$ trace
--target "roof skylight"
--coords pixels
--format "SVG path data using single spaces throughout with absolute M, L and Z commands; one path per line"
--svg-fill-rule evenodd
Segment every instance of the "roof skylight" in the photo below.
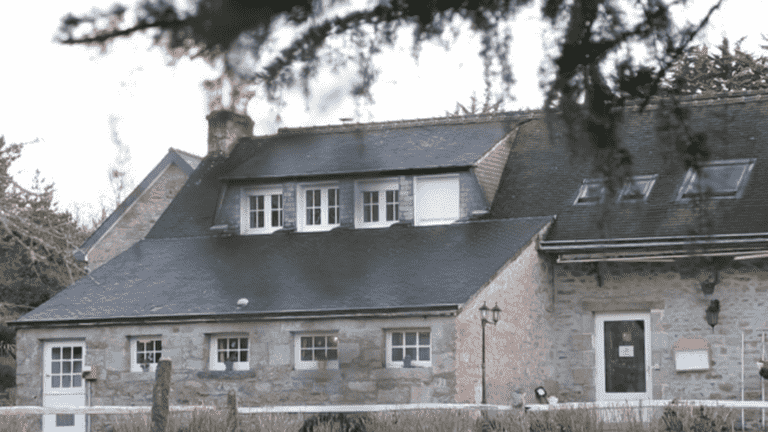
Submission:
M 737 160 L 730 160 L 710 162 L 700 167 L 698 173 L 693 169 L 689 169 L 678 194 L 677 200 L 685 200 L 700 196 L 711 198 L 739 198 L 743 193 L 756 159 L 739 159 Z
M 600 179 L 584 179 L 582 184 L 579 190 L 578 195 L 573 205 L 584 205 L 595 204 L 601 202 L 603 198 L 605 190 L 604 180 Z
M 641 176 L 633 176 L 629 181 L 625 183 L 620 192 L 618 199 L 621 202 L 632 202 L 645 201 L 648 197 L 658 175 L 643 175 Z

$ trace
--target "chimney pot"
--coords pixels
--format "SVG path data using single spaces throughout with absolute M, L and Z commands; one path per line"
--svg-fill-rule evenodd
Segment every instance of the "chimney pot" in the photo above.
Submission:
M 224 156 L 228 157 L 235 144 L 239 139 L 253 136 L 253 131 L 254 123 L 248 116 L 225 110 L 212 111 L 206 118 L 209 126 L 208 137 L 208 155 Z

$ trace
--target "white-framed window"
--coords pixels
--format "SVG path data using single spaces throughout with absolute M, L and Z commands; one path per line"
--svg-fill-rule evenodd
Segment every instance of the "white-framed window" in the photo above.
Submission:
M 280 229 L 283 225 L 283 191 L 281 186 L 262 188 L 244 188 L 241 197 L 241 234 L 268 234 Z
M 378 181 L 363 181 L 355 183 L 355 224 L 356 228 L 363 228 L 386 227 L 398 222 L 399 218 L 399 206 L 400 202 L 399 193 L 399 182 L 396 178 Z
M 603 179 L 584 179 L 578 192 L 576 200 L 574 201 L 574 205 L 588 205 L 602 202 L 605 194 L 605 185 Z
M 677 197 L 677 201 L 690 199 L 702 195 L 708 198 L 740 198 L 743 193 L 749 177 L 755 163 L 755 159 L 738 159 L 708 162 L 699 167 L 699 172 L 691 168 L 687 172 Z
M 338 184 L 305 184 L 298 187 L 297 212 L 297 226 L 299 231 L 326 231 L 332 229 L 340 224 L 340 215 L 341 203 Z
M 162 340 L 160 336 L 143 336 L 141 337 L 133 337 L 129 338 L 130 344 L 130 353 L 131 357 L 130 368 L 130 372 L 155 372 L 158 363 L 162 356 Z
M 337 333 L 333 332 L 327 333 L 298 333 L 294 335 L 295 369 L 300 370 L 323 369 L 339 369 L 338 355 L 339 345 L 339 338 Z
M 239 371 L 242 370 L 249 370 L 249 339 L 247 335 L 211 335 L 210 340 L 210 355 L 209 360 L 210 370 L 219 371 L 223 371 L 228 369 L 228 363 L 232 364 L 231 370 Z
M 404 368 L 406 357 L 410 358 L 411 366 L 418 367 L 430 367 L 432 363 L 431 340 L 431 333 L 429 329 L 400 329 L 387 331 L 386 338 L 386 364 L 388 368 Z
M 657 175 L 644 175 L 640 176 L 634 176 L 627 182 L 623 186 L 620 192 L 618 199 L 621 202 L 638 202 L 647 200 L 651 190 L 657 178 Z
M 460 181 L 458 173 L 450 175 L 439 175 L 414 177 L 414 225 L 435 225 L 452 223 L 460 218 Z

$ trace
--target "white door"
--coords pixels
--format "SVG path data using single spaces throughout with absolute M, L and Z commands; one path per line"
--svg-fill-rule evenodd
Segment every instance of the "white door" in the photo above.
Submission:
M 596 315 L 595 321 L 596 327 L 596 368 L 595 372 L 596 394 L 597 401 L 609 401 L 645 400 L 652 399 L 650 325 L 650 313 L 612 313 Z
M 85 382 L 82 378 L 82 370 L 85 359 L 85 342 L 79 341 L 70 342 L 44 342 L 44 374 L 43 407 L 81 407 L 86 406 Z M 86 428 L 85 415 L 81 414 L 56 414 L 43 416 L 43 432 L 85 432 Z

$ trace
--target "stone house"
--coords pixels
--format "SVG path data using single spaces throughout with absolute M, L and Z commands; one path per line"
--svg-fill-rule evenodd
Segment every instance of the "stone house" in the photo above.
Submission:
M 145 236 L 167 207 L 203 158 L 174 148 L 169 148 L 168 153 L 102 223 L 75 253 L 77 259 L 88 262 L 87 270 L 92 271 L 129 248 Z
M 624 108 L 620 137 L 633 161 L 633 171 L 619 188 L 612 188 L 558 141 L 565 129 L 556 125 L 547 129 L 542 112 L 525 112 L 473 117 L 285 129 L 272 136 L 251 137 L 252 121 L 230 112 L 209 115 L 209 153 L 144 239 L 17 321 L 19 405 L 78 404 L 105 405 L 148 405 L 155 364 L 160 357 L 173 359 L 172 404 L 222 404 L 229 389 L 237 391 L 240 405 L 482 402 L 484 382 L 488 404 L 534 403 L 537 386 L 563 401 L 735 398 L 740 394 L 741 334 L 747 336 L 747 367 L 759 356 L 757 338 L 766 324 L 768 193 L 768 138 L 766 94 L 745 94 L 683 99 L 690 112 L 687 132 L 695 134 L 709 158 L 693 171 L 673 155 L 680 131 L 660 101 Z M 481 306 L 501 308 L 499 323 L 485 326 L 486 380 L 482 378 Z M 83 429 L 85 418 L 61 415 L 44 418 L 44 427 Z M 754 366 L 744 384 L 752 398 L 761 384 Z M 719 302 L 719 317 L 713 332 L 705 316 Z

